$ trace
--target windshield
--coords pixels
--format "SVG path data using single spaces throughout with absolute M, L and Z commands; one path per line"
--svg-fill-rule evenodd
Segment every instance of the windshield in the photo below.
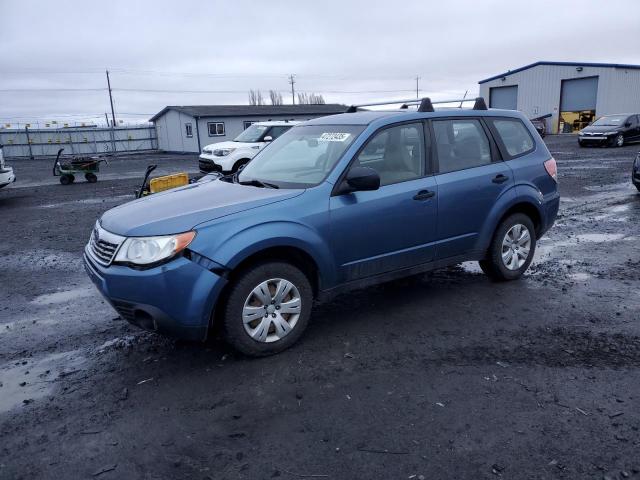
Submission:
M 270 144 L 268 148 L 261 151 L 239 174 L 238 179 L 241 183 L 256 181 L 268 183 L 285 188 L 305 188 L 317 185 L 324 180 L 347 149 L 359 134 L 364 130 L 365 126 L 344 125 L 311 125 L 292 128 Z
M 262 136 L 269 127 L 267 126 L 254 124 L 249 127 L 245 130 L 237 137 L 233 140 L 236 142 L 241 142 L 254 143 L 260 141 Z
M 593 123 L 594 126 L 619 126 L 624 124 L 627 118 L 627 115 L 612 115 L 610 116 L 604 116 L 600 118 Z

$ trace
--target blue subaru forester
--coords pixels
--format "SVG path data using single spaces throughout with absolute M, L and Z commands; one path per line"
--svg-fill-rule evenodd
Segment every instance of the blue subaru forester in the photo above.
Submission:
M 280 352 L 297 341 L 309 323 L 314 299 L 469 260 L 478 260 L 483 271 L 494 280 L 513 280 L 523 275 L 533 258 L 537 239 L 551 227 L 557 215 L 559 200 L 555 161 L 531 123 L 519 112 L 488 109 L 480 97 L 472 109 L 435 109 L 426 97 L 414 108 L 385 111 L 362 110 L 352 106 L 346 113 L 312 120 L 291 128 L 236 174 L 139 199 L 107 211 L 96 223 L 84 255 L 88 275 L 124 319 L 145 329 L 189 339 L 205 339 L 213 325 L 220 323 L 227 341 L 244 354 L 260 356 Z

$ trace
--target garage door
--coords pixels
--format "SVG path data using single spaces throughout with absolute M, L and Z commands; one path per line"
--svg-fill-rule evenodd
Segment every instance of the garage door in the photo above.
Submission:
M 598 77 L 590 77 L 585 78 L 566 80 L 562 81 L 561 99 L 560 110 L 563 111 L 573 112 L 591 110 L 596 110 L 596 105 L 598 81 Z
M 517 110 L 517 99 L 518 87 L 517 86 L 494 87 L 490 89 L 490 108 L 506 109 L 511 110 Z

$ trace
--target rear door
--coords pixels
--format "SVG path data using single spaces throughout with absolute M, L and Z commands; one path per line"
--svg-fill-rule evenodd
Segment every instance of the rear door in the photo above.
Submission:
M 438 187 L 438 217 L 436 258 L 443 259 L 474 252 L 480 232 L 494 204 L 514 183 L 512 171 L 506 163 L 502 161 L 499 153 L 492 141 L 487 127 L 479 118 L 464 117 L 431 121 L 434 141 L 434 151 L 437 168 L 436 180 Z

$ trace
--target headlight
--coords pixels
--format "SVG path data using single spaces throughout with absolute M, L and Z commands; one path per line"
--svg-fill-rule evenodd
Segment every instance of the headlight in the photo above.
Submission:
M 217 156 L 226 156 L 228 155 L 236 149 L 234 148 L 226 148 L 224 149 L 217 149 L 213 151 L 213 154 Z
M 606 136 L 615 135 L 619 132 L 613 131 L 611 132 L 607 132 L 602 135 Z
M 142 237 L 130 237 L 125 240 L 119 250 L 114 261 L 118 263 L 129 263 L 139 265 L 149 265 L 172 257 L 186 248 L 192 241 L 195 237 L 195 232 L 192 231 L 179 234 L 166 236 Z
M 585 134 L 585 133 L 581 131 L 577 134 L 580 136 L 584 136 Z

